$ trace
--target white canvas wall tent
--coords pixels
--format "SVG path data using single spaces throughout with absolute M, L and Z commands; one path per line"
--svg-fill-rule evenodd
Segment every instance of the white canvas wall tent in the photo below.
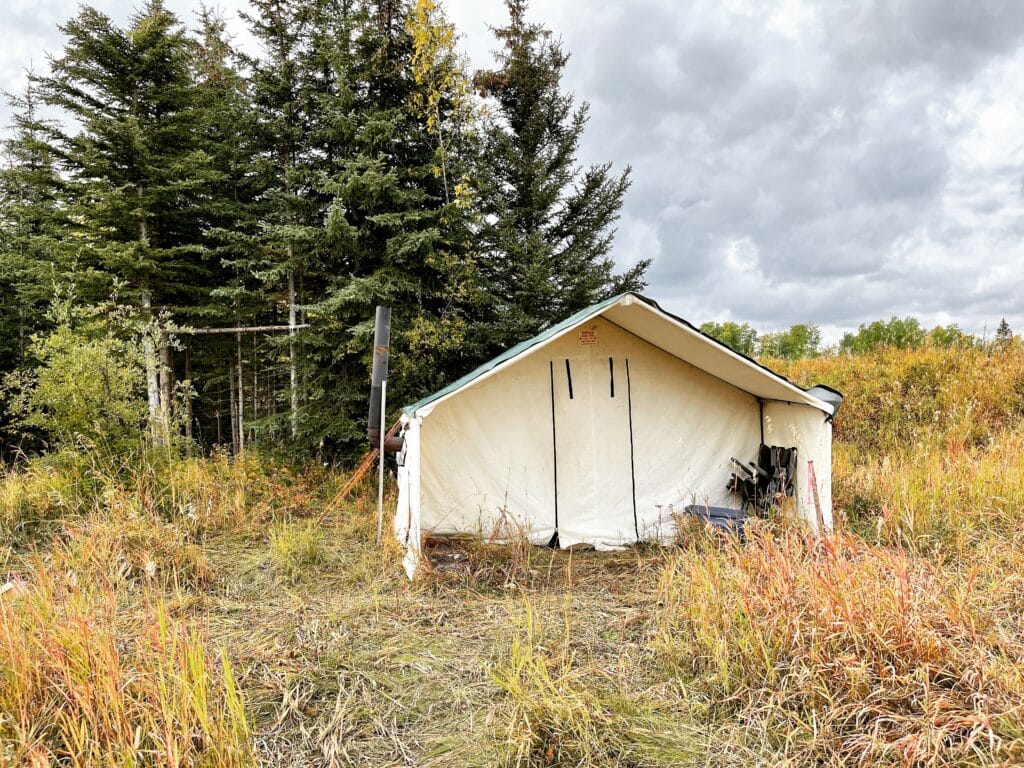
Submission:
M 403 445 L 399 460 L 395 534 L 408 548 L 407 569 L 414 570 L 423 536 L 466 534 L 498 539 L 517 529 L 534 543 L 616 549 L 639 541 L 672 539 L 678 517 L 688 507 L 739 509 L 743 506 L 742 480 L 762 493 L 773 478 L 759 478 L 766 450 L 773 446 L 797 450 L 779 453 L 792 473 L 777 489 L 792 496 L 797 514 L 813 526 L 831 527 L 831 420 L 843 396 L 823 386 L 806 391 L 760 364 L 737 353 L 637 293 L 625 293 L 588 308 L 507 351 L 444 388 L 403 409 Z

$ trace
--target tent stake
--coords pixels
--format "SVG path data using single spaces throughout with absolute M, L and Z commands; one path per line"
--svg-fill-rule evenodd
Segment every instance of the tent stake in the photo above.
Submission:
M 378 482 L 377 517 L 377 535 L 376 542 L 378 547 L 382 544 L 383 514 L 384 473 L 385 459 L 385 453 L 384 448 L 386 435 L 383 429 L 381 429 L 378 450 L 379 461 Z M 386 403 L 386 395 L 387 381 L 385 378 L 381 383 L 381 391 L 380 424 L 385 423 Z

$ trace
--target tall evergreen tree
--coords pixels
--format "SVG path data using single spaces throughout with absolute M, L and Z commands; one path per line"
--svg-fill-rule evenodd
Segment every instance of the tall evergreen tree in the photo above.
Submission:
M 69 219 L 83 252 L 148 320 L 160 310 L 174 310 L 197 303 L 207 282 L 201 253 L 202 221 L 196 214 L 213 173 L 199 137 L 203 118 L 191 63 L 197 50 L 174 15 L 158 0 L 149 0 L 122 30 L 109 17 L 87 6 L 61 29 L 67 37 L 63 55 L 54 59 L 51 75 L 40 80 L 46 103 L 63 110 L 69 121 L 53 133 L 70 189 Z M 162 407 L 154 334 L 145 334 L 149 414 L 155 420 Z
M 60 236 L 64 223 L 60 199 L 62 183 L 56 170 L 54 153 L 47 142 L 48 124 L 40 118 L 38 96 L 33 77 L 29 72 L 29 84 L 23 95 L 8 98 L 14 113 L 12 137 L 3 143 L 3 167 L 0 171 L 0 308 L 0 384 L 6 374 L 29 362 L 31 337 L 47 326 L 47 309 L 58 291 L 72 291 L 73 279 L 67 274 L 73 267 L 69 262 L 67 249 L 61 246 Z M 0 388 L 0 460 L 6 455 L 9 442 L 16 439 L 10 428 L 4 394 Z
M 345 12 L 341 6 L 328 0 L 252 0 L 253 13 L 247 16 L 251 31 L 261 45 L 260 55 L 248 59 L 255 116 L 254 137 L 258 230 L 249 255 L 235 262 L 239 269 L 258 275 L 270 308 L 283 307 L 289 326 L 299 323 L 304 282 L 312 274 L 323 233 L 324 198 L 313 183 L 318 168 L 324 159 L 312 133 L 319 116 L 312 107 L 323 102 L 323 90 L 331 86 L 321 76 L 323 69 L 310 42 L 316 34 L 323 36 L 327 29 L 316 26 L 342 24 L 327 9 Z M 299 436 L 300 418 L 299 340 L 292 331 L 287 340 L 290 430 L 293 439 Z
M 5 311 L 0 313 L 0 375 L 15 368 L 24 357 L 30 336 L 43 326 L 46 309 L 58 285 L 65 282 L 69 265 L 61 258 L 63 251 L 59 238 L 64 221 L 60 197 L 63 185 L 55 167 L 56 157 L 47 142 L 47 131 L 51 126 L 40 118 L 37 88 L 30 72 L 28 86 L 23 95 L 9 97 L 9 104 L 14 112 L 12 137 L 3 144 L 4 167 L 0 172 L 0 295 Z
M 542 328 L 602 298 L 625 290 L 642 289 L 649 261 L 640 262 L 622 274 L 616 274 L 610 254 L 617 219 L 629 184 L 629 168 L 615 175 L 609 162 L 581 169 L 576 158 L 588 115 L 588 104 L 576 105 L 572 94 L 562 91 L 561 80 L 569 55 L 546 28 L 526 20 L 527 0 L 506 0 L 510 23 L 494 31 L 500 44 L 496 70 L 478 72 L 475 81 L 481 93 L 493 102 L 494 111 L 487 130 L 478 177 L 483 218 L 481 264 L 493 297 L 493 341 L 502 346 L 535 334 Z
M 471 254 L 470 210 L 455 187 L 461 177 L 463 93 L 442 33 L 438 47 L 435 28 L 446 23 L 436 10 L 416 17 L 414 4 L 397 0 L 362 1 L 352 11 L 350 33 L 338 36 L 332 59 L 339 88 L 333 105 L 325 105 L 326 127 L 339 151 L 322 186 L 332 197 L 325 220 L 333 277 L 325 287 L 325 298 L 314 308 L 319 326 L 309 336 L 316 372 L 311 390 L 312 404 L 320 420 L 316 432 L 350 444 L 363 439 L 373 308 L 377 302 L 394 306 L 393 367 L 389 388 L 392 404 L 418 396 L 479 359 L 479 347 L 471 336 L 469 319 L 478 298 L 478 283 Z M 434 66 L 449 66 L 448 76 L 423 71 Z
M 252 320 L 258 323 L 262 313 L 269 314 L 265 285 L 254 266 L 253 247 L 258 228 L 256 199 L 259 189 L 255 163 L 257 156 L 254 127 L 256 122 L 248 80 L 241 70 L 240 56 L 232 47 L 222 16 L 207 8 L 201 9 L 196 58 L 198 107 L 203 117 L 199 145 L 209 157 L 212 173 L 203 202 L 195 212 L 202 222 L 204 254 L 210 299 L 192 308 L 182 319 L 198 325 L 225 327 Z M 214 434 L 219 412 L 227 413 L 228 388 L 238 384 L 229 362 L 238 358 L 238 339 L 223 335 L 185 337 L 183 354 L 187 378 L 186 435 L 201 438 L 204 424 L 208 434 Z M 193 408 L 193 390 L 200 405 L 197 413 Z

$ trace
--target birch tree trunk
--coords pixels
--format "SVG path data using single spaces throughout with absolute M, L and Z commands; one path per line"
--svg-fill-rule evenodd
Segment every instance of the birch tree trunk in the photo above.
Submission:
M 259 359 L 258 350 L 257 337 L 254 332 L 253 337 L 252 378 L 252 415 L 253 421 L 257 421 L 259 411 L 258 407 L 259 393 L 259 367 L 258 363 Z
M 153 339 L 151 294 L 147 288 L 141 295 L 141 305 L 146 325 L 143 332 L 143 352 L 147 381 L 148 411 L 151 429 L 155 427 L 159 420 L 160 407 L 159 368 Z
M 188 449 L 190 453 L 192 449 L 193 427 L 192 379 L 191 374 L 191 345 L 189 344 L 185 350 L 185 378 L 184 382 L 185 398 L 185 433 L 188 444 Z
M 140 301 L 145 324 L 143 339 L 143 353 L 147 379 L 147 388 L 148 410 L 150 428 L 154 429 L 158 421 L 160 410 L 159 372 L 156 351 L 154 347 L 152 319 L 152 295 L 147 284 L 143 289 Z M 148 245 L 148 227 L 144 211 L 140 214 L 139 223 L 139 241 L 143 248 Z M 139 183 L 136 187 L 137 198 L 141 209 L 144 194 L 144 187 Z

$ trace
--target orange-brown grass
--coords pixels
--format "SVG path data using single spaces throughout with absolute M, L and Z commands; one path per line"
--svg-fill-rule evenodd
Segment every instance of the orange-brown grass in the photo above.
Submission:
M 490 675 L 505 696 L 497 712 L 500 724 L 496 736 L 504 745 L 501 764 L 523 768 L 550 766 L 633 766 L 693 764 L 707 761 L 703 757 L 705 739 L 700 736 L 679 699 L 653 696 L 634 677 L 640 671 L 624 659 L 610 670 L 588 645 L 596 628 L 582 626 L 594 617 L 574 617 L 571 599 L 566 599 L 558 619 L 546 625 L 527 597 L 522 600 L 522 610 L 512 611 L 507 644 L 503 643 Z
M 878 763 L 912 765 L 1003 764 L 1024 759 L 1024 648 L 1019 637 L 1006 634 L 999 615 L 985 611 L 975 600 L 972 579 L 962 580 L 896 548 L 872 547 L 845 533 L 814 540 L 796 531 L 755 532 L 745 547 L 701 548 L 684 552 L 663 573 L 659 592 L 662 603 L 655 647 L 686 686 L 704 694 L 712 722 L 742 720 L 751 740 L 760 741 L 791 764 L 874 765 Z
M 160 602 L 126 614 L 118 608 L 114 592 L 71 586 L 60 580 L 38 559 L 27 580 L 0 596 L 0 761 L 4 765 L 53 766 L 154 766 L 215 765 L 230 768 L 255 764 L 251 736 L 241 695 L 226 656 L 210 658 L 202 634 L 195 625 L 171 618 Z
M 316 485 L 294 471 L 254 451 L 234 460 L 220 452 L 209 458 L 182 457 L 151 449 L 129 457 L 102 456 L 65 451 L 36 459 L 15 471 L 0 473 L 0 534 L 22 541 L 38 539 L 47 525 L 98 514 L 116 519 L 137 518 L 172 521 L 198 538 L 217 531 L 251 531 L 273 519 L 304 511 L 313 501 L 309 491 Z

